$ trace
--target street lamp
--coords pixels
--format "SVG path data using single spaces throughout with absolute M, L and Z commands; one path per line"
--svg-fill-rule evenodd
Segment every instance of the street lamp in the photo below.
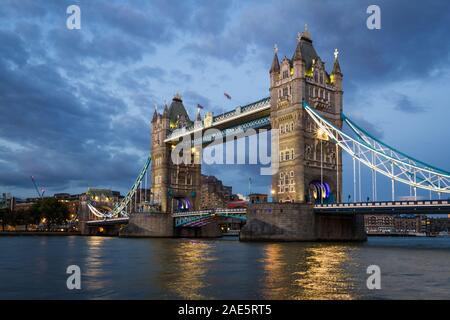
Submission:
M 320 157 L 321 167 L 320 171 L 321 181 L 320 179 L 321 185 L 321 190 L 323 190 L 324 183 L 323 182 L 323 146 L 322 141 L 327 141 L 329 140 L 327 132 L 320 127 L 319 127 L 316 132 L 316 138 L 320 140 Z M 321 201 L 321 204 L 323 204 L 323 195 L 322 193 L 320 197 Z

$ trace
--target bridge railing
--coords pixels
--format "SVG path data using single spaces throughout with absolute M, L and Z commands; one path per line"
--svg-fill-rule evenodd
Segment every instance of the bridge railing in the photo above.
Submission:
M 209 215 L 214 212 L 212 211 L 214 210 L 199 210 L 199 211 L 181 212 L 172 213 L 172 217 L 177 217 L 192 216 L 196 216 Z
M 270 108 L 270 98 L 265 98 L 253 103 L 249 104 L 245 106 L 240 107 L 240 106 L 233 110 L 217 116 L 213 117 L 212 128 L 217 125 L 223 122 L 232 120 L 247 115 L 251 114 L 258 111 L 263 110 Z M 201 123 L 185 128 L 180 128 L 175 130 L 169 134 L 165 141 L 175 140 L 184 136 L 200 130 L 204 130 L 204 125 Z
M 313 207 L 318 208 L 334 208 L 357 207 L 380 206 L 419 206 L 446 205 L 450 205 L 450 200 L 418 200 L 416 201 L 384 201 L 366 202 L 344 203 L 321 204 L 317 204 Z
M 200 216 L 211 215 L 220 214 L 218 215 L 224 214 L 224 215 L 228 214 L 232 215 L 233 214 L 244 214 L 246 213 L 246 209 L 241 209 L 233 208 L 235 209 L 221 208 L 217 208 L 219 209 L 202 210 L 198 211 L 182 212 L 177 212 L 172 214 L 172 217 L 177 218 L 192 216 Z

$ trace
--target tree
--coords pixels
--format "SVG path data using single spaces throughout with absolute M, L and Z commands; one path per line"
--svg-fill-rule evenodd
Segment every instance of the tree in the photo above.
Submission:
M 2 227 L 3 232 L 4 230 L 6 225 L 10 225 L 15 226 L 16 224 L 14 213 L 8 208 L 6 208 L 0 210 L 0 216 Z
M 19 225 L 23 225 L 25 226 L 25 230 L 28 231 L 28 225 L 31 224 L 38 224 L 34 218 L 31 208 L 27 209 L 25 209 L 16 211 L 14 214 L 14 219 L 16 224 Z
M 43 198 L 38 201 L 35 206 L 31 207 L 31 211 L 33 218 L 39 221 L 43 218 L 45 218 L 48 229 L 53 225 L 64 224 L 69 218 L 69 211 L 66 205 L 60 202 L 55 198 Z
M 6 208 L 3 208 L 5 209 L 0 209 L 0 221 L 2 226 L 2 230 L 3 232 L 7 223 L 7 211 L 10 209 Z
M 42 218 L 42 217 L 40 209 L 40 203 L 38 202 L 36 203 L 34 203 L 28 210 L 29 217 L 30 221 L 30 223 L 34 224 L 39 225 Z

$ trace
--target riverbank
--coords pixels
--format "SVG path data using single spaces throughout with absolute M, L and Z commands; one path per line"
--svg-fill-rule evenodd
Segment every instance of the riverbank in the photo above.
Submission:
M 82 234 L 79 232 L 60 232 L 30 231 L 0 231 L 0 236 L 71 236 L 75 235 L 79 236 Z

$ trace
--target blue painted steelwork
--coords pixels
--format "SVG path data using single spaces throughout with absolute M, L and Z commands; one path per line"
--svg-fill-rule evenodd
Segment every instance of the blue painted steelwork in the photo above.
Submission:
M 243 133 L 248 129 L 257 129 L 266 127 L 270 126 L 270 117 L 267 116 L 247 122 L 246 122 L 237 126 L 225 129 L 215 133 L 208 134 L 196 139 L 192 139 L 192 145 L 198 145 L 201 143 L 205 144 L 210 143 L 216 140 L 226 138 L 227 136 L 236 135 Z M 210 128 L 213 129 L 215 128 Z
M 313 109 L 304 101 L 303 107 L 317 125 L 322 130 L 340 147 L 356 160 L 375 171 L 380 173 L 394 181 L 394 180 L 410 186 L 414 188 L 419 188 L 440 193 L 450 193 L 450 175 L 446 174 L 444 170 L 436 170 L 431 166 L 427 165 L 422 162 L 416 162 L 411 158 L 406 158 L 404 154 L 399 154 L 396 150 L 392 149 L 360 131 L 349 122 L 347 122 L 352 129 L 357 135 L 356 140 L 343 132 L 323 117 L 321 116 L 319 111 Z M 394 190 L 392 192 L 394 199 Z
M 405 160 L 410 160 L 412 164 L 415 164 L 416 166 L 420 166 L 425 169 L 433 170 L 441 174 L 450 176 L 450 172 L 444 170 L 431 165 L 424 162 L 416 159 L 381 141 L 363 129 L 355 123 L 348 117 L 343 113 L 341 115 L 342 118 L 349 126 L 362 142 L 366 143 L 370 147 L 374 147 L 372 142 L 371 144 L 369 140 L 372 140 L 376 142 L 387 149 L 387 150 L 391 150 L 405 158 Z

